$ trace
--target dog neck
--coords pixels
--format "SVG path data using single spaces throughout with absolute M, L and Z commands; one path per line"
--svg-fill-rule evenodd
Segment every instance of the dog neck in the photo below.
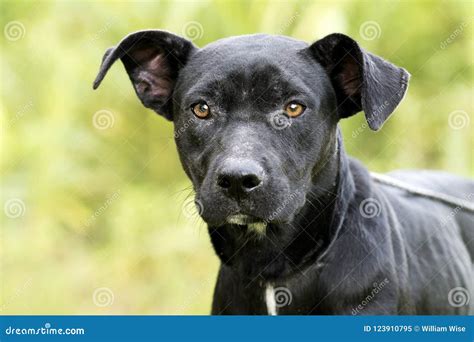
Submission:
M 335 140 L 328 152 L 328 158 L 322 160 L 322 166 L 315 166 L 320 169 L 313 176 L 312 188 L 308 193 L 306 203 L 290 225 L 300 228 L 298 235 L 293 242 L 296 258 L 292 259 L 298 271 L 302 271 L 307 267 L 320 262 L 326 252 L 337 238 L 340 232 L 348 206 L 355 193 L 355 186 L 350 167 L 350 161 L 344 149 L 341 132 L 338 127 Z M 291 254 L 292 248 L 286 248 L 285 253 Z

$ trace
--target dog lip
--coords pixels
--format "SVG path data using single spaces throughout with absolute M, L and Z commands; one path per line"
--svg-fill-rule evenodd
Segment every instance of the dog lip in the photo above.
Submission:
M 226 223 L 241 225 L 246 225 L 256 223 L 260 223 L 264 221 L 263 219 L 257 218 L 253 216 L 244 214 L 235 214 L 227 217 L 226 221 L 228 222 Z

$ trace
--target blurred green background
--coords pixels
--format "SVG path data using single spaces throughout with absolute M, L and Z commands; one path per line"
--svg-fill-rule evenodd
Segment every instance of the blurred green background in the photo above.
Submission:
M 470 177 L 474 176 L 473 157 L 472 87 L 473 75 L 473 3 L 454 1 L 294 1 L 96 2 L 1 2 L 1 128 L 1 194 L 0 279 L 1 283 L 0 314 L 208 314 L 219 262 L 210 245 L 205 225 L 190 209 L 190 183 L 181 168 L 174 145 L 172 125 L 140 105 L 120 62 L 114 65 L 98 92 L 91 87 L 105 49 L 132 31 L 148 28 L 161 28 L 186 36 L 200 46 L 227 36 L 262 32 L 287 35 L 310 42 L 334 32 L 343 32 L 358 40 L 363 47 L 409 70 L 412 76 L 407 96 L 383 130 L 375 133 L 368 130 L 362 114 L 342 122 L 348 152 L 361 160 L 373 171 L 386 171 L 398 168 L 435 168 Z

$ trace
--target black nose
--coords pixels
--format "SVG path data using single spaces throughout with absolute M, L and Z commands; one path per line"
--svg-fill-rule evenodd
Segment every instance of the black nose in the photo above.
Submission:
M 227 159 L 220 169 L 217 176 L 217 185 L 222 189 L 226 191 L 231 195 L 237 196 L 245 194 L 261 185 L 263 177 L 263 169 L 259 164 L 251 160 L 233 159 Z

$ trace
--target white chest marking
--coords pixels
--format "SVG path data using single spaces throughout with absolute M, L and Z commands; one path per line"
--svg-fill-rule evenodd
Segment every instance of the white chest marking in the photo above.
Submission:
M 267 284 L 265 291 L 265 300 L 267 308 L 268 315 L 275 316 L 277 315 L 277 310 L 275 298 L 275 292 L 272 284 Z

